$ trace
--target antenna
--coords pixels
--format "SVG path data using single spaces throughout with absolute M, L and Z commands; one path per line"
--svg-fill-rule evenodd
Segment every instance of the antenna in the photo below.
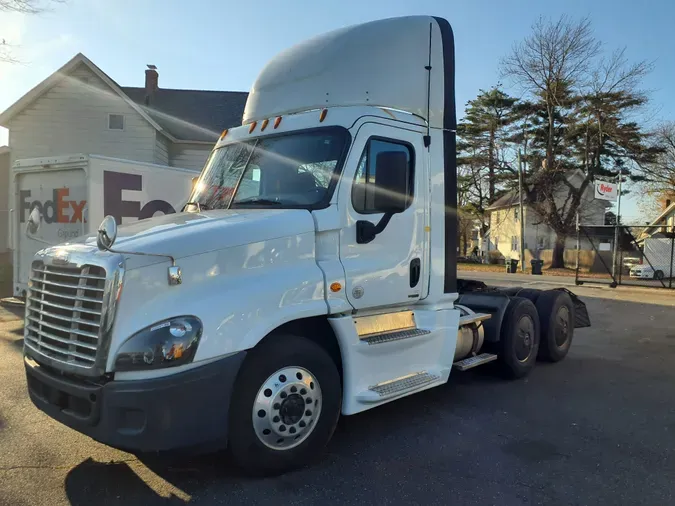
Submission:
M 424 67 L 427 71 L 428 76 L 427 97 L 427 135 L 423 136 L 424 147 L 429 148 L 431 140 L 430 133 L 430 104 L 431 82 L 431 70 L 432 68 L 431 63 L 432 41 L 432 31 L 433 27 L 431 22 L 429 25 L 429 41 L 428 60 L 428 64 Z

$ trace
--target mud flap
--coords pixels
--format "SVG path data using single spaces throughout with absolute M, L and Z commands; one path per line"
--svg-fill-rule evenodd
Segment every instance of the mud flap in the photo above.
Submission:
M 574 328 L 582 328 L 591 326 L 590 318 L 585 303 L 577 296 L 572 292 L 565 288 L 558 288 L 554 290 L 562 291 L 566 292 L 570 297 L 574 305 L 575 311 L 575 323 Z

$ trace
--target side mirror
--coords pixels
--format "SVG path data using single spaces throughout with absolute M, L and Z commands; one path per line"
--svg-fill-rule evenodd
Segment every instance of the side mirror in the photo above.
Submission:
M 38 231 L 40 227 L 42 220 L 42 216 L 37 206 L 32 209 L 29 215 L 26 226 L 26 235 L 30 237 L 30 236 L 35 235 Z
M 97 236 L 97 245 L 100 250 L 110 250 L 115 242 L 117 235 L 117 224 L 115 219 L 113 216 L 107 215 L 98 227 Z
M 376 157 L 376 168 L 375 172 L 376 178 L 374 188 L 373 202 L 375 208 L 385 213 L 392 214 L 401 213 L 407 208 L 410 185 L 410 179 L 408 159 L 406 153 L 399 151 L 379 152 Z

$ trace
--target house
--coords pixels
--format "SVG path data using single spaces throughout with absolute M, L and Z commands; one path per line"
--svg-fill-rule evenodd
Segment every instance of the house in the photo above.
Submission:
M 647 237 L 665 237 L 665 234 L 671 233 L 675 233 L 675 203 L 668 198 L 663 200 L 663 208 L 661 213 L 643 229 L 638 238 L 638 243 L 642 243 Z
M 165 89 L 159 86 L 159 74 L 155 66 L 147 65 L 144 87 L 121 87 L 83 54 L 78 54 L 0 114 L 0 126 L 9 129 L 9 147 L 0 147 L 0 256 L 8 252 L 10 168 L 14 161 L 19 159 L 80 153 L 96 154 L 118 158 L 198 170 L 202 168 L 212 148 L 223 129 L 240 125 L 247 96 L 246 92 Z
M 222 129 L 240 124 L 247 96 L 246 92 L 211 91 L 164 89 L 159 86 L 159 75 L 155 66 L 149 65 L 145 72 L 145 87 L 124 87 L 119 85 L 83 54 L 78 54 L 63 66 L 22 97 L 0 115 L 0 125 L 8 129 L 11 163 L 17 159 L 78 153 L 90 153 L 139 161 L 200 170 Z
M 525 198 L 523 205 L 523 216 L 520 217 L 519 196 L 517 191 L 510 191 L 498 199 L 486 209 L 489 214 L 490 228 L 481 242 L 480 248 L 483 255 L 489 257 L 520 259 L 520 252 L 521 218 L 523 221 L 525 250 L 529 250 L 531 255 L 535 256 L 543 250 L 553 250 L 557 234 L 545 223 Z M 594 199 L 593 186 L 589 185 L 582 197 L 580 208 L 580 222 L 585 225 L 604 225 L 606 210 L 611 205 L 608 201 Z M 568 172 L 567 178 L 569 182 L 577 188 L 581 186 L 585 176 L 580 170 Z M 561 188 L 556 194 L 557 206 L 562 206 L 568 194 L 568 188 L 561 184 Z M 576 236 L 571 236 L 566 239 L 565 250 L 576 250 Z M 592 249 L 590 241 L 584 237 L 581 241 L 580 246 L 582 250 Z

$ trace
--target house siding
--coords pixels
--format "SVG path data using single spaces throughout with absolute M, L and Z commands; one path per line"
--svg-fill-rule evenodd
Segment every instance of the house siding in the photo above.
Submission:
M 9 144 L 12 150 L 12 161 L 18 159 L 78 153 L 88 153 L 153 163 L 157 163 L 157 151 L 156 130 L 139 114 L 112 90 L 86 66 L 82 64 L 8 122 Z M 124 130 L 108 130 L 108 114 L 122 114 L 124 118 Z
M 201 145 L 195 144 L 181 143 L 179 144 L 173 144 L 170 149 L 170 165 L 176 167 L 191 169 L 200 171 L 204 166 L 209 155 L 212 149 L 212 145 Z
M 160 133 L 156 131 L 155 148 L 154 163 L 164 165 L 169 165 L 169 159 L 170 141 Z

